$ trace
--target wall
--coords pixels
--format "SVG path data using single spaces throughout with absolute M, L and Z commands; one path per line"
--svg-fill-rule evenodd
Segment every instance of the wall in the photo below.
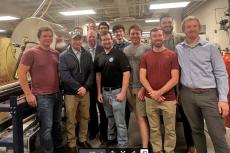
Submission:
M 196 10 L 191 14 L 189 15 L 193 15 L 199 18 L 202 25 L 206 25 L 206 38 L 211 42 L 216 43 L 222 48 L 220 49 L 225 49 L 225 48 L 230 46 L 228 36 L 226 32 L 222 30 L 218 30 L 220 29 L 220 25 L 216 22 L 219 22 L 221 17 L 225 16 L 224 15 L 224 11 L 227 9 L 228 5 L 228 0 L 207 0 L 207 2 L 205 3 Z M 215 8 L 216 10 L 216 18 L 215 15 Z M 217 8 L 219 9 L 216 9 Z

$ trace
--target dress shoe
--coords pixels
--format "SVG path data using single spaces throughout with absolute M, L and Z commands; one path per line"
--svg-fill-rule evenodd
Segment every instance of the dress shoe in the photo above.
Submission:
M 68 147 L 68 149 L 69 153 L 77 153 L 76 147 Z
M 60 146 L 62 147 L 54 148 L 54 153 L 64 153 L 68 152 L 67 146 Z
M 79 148 L 92 148 L 92 147 L 87 141 L 81 142 L 79 140 L 78 144 Z
M 89 138 L 89 140 L 94 140 L 96 137 L 96 135 L 90 135 Z
M 117 143 L 117 139 L 113 139 L 115 140 L 107 140 L 106 145 L 106 146 L 110 146 L 118 144 Z
M 99 147 L 100 148 L 106 148 L 106 146 L 107 140 L 101 139 L 100 141 L 101 143 Z
M 195 147 L 190 147 L 187 149 L 187 153 L 197 153 Z

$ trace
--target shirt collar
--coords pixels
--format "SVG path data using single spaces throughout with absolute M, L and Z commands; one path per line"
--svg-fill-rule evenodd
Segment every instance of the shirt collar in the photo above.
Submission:
M 74 53 L 81 53 L 82 51 L 82 49 L 78 50 L 74 49 L 71 45 L 71 47 Z
M 94 51 L 96 49 L 97 45 L 97 44 L 92 48 L 89 46 L 89 49 L 92 50 L 93 49 Z
M 202 40 L 199 36 L 199 39 L 196 45 L 194 45 L 194 47 L 200 45 L 198 46 L 202 46 L 206 44 L 208 42 L 206 40 Z M 181 41 L 181 45 L 184 46 L 182 47 L 189 46 L 187 42 L 186 43 L 186 39 L 182 42 Z

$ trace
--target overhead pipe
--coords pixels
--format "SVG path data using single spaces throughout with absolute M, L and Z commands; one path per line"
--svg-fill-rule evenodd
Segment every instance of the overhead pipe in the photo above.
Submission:
M 32 16 L 32 17 L 36 17 L 37 15 L 43 8 L 47 2 L 49 0 L 43 0 L 43 1 L 37 9 Z

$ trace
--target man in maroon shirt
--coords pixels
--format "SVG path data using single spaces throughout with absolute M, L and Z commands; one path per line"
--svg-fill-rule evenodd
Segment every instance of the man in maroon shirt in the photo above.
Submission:
M 173 87 L 178 83 L 179 75 L 179 67 L 177 59 L 176 53 L 168 49 L 163 46 L 163 35 L 162 30 L 155 28 L 150 31 L 151 42 L 153 47 L 152 51 L 146 52 L 143 56 L 141 60 L 140 67 L 140 80 L 146 91 L 145 95 L 146 105 L 146 110 L 150 128 L 150 142 L 154 153 L 174 153 L 174 149 L 176 144 L 175 121 L 176 109 L 176 98 L 175 93 Z M 164 145 L 162 148 L 162 138 L 160 128 L 160 115 L 162 113 L 165 130 Z
M 43 151 L 43 153 L 53 153 L 55 148 L 60 147 L 62 143 L 61 128 L 61 117 L 62 101 L 62 97 L 59 91 L 59 86 L 58 63 L 59 55 L 57 51 L 50 48 L 50 46 L 53 40 L 53 33 L 51 29 L 47 27 L 41 27 L 38 31 L 39 46 L 29 49 L 23 54 L 19 67 L 19 71 L 18 73 L 20 84 L 24 92 L 27 101 L 30 106 L 36 107 L 39 119 L 40 125 L 40 139 Z M 28 83 L 27 73 L 29 72 L 32 81 L 31 90 Z

